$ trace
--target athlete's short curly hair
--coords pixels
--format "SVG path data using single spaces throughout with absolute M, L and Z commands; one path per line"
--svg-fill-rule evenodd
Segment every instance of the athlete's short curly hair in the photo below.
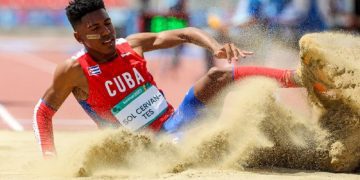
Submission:
M 103 0 L 70 0 L 68 5 L 65 10 L 66 10 L 66 14 L 69 21 L 73 28 L 75 28 L 75 25 L 80 22 L 82 17 L 87 14 L 94 11 L 101 9 L 105 9 L 105 6 Z

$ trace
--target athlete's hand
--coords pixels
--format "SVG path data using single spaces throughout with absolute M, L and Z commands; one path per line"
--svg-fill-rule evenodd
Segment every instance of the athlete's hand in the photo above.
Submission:
M 214 55 L 216 58 L 223 59 L 227 59 L 230 64 L 233 60 L 237 61 L 241 58 L 246 58 L 246 56 L 254 54 L 252 53 L 254 52 L 246 51 L 242 50 L 237 47 L 232 43 L 227 43 L 223 45 L 217 48 L 218 49 L 214 51 Z
M 43 154 L 43 158 L 47 160 L 56 158 L 56 153 L 51 151 L 45 151 Z

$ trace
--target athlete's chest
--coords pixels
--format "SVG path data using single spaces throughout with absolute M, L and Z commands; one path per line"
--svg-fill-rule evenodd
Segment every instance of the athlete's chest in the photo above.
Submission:
M 114 61 L 114 62 L 103 64 L 95 64 L 87 67 L 79 77 L 78 85 L 74 88 L 73 92 L 75 96 L 78 100 L 84 100 L 88 99 L 90 95 L 94 98 L 99 98 L 111 100 L 113 98 L 122 98 L 147 82 L 151 82 L 153 79 L 149 72 L 147 70 L 145 61 L 138 61 L 129 59 L 131 60 Z

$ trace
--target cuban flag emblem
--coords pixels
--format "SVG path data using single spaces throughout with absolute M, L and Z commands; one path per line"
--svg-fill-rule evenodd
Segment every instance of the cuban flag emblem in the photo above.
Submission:
M 92 66 L 88 67 L 88 71 L 90 76 L 98 75 L 102 73 L 101 72 L 99 65 L 94 65 L 96 66 Z

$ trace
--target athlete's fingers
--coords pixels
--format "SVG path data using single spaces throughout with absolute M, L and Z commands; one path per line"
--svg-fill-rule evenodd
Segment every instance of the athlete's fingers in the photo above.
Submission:
M 255 52 L 241 50 L 242 53 L 246 55 L 253 55 L 254 53 Z
M 237 59 L 239 59 L 239 55 L 238 48 L 232 43 L 230 44 L 231 52 L 231 59 L 239 60 Z
M 239 53 L 242 58 L 246 58 L 246 54 L 241 50 L 239 50 Z
M 215 57 L 219 59 L 227 59 L 227 53 L 224 47 L 223 48 L 219 50 L 215 53 L 214 54 Z
M 255 54 L 252 52 L 241 50 L 240 49 L 240 54 L 244 56 L 242 57 L 245 58 L 250 55 L 251 55 Z
M 231 48 L 230 44 L 225 44 L 224 46 L 226 54 L 226 58 L 230 64 L 231 62 Z
M 237 47 L 234 51 L 234 53 L 236 61 L 238 61 L 240 56 L 241 56 L 240 51 Z
M 241 58 L 246 58 L 246 56 L 254 54 L 253 52 L 248 51 L 244 51 L 238 48 L 232 43 L 227 43 L 223 45 L 221 49 L 220 49 L 214 53 L 214 56 L 221 59 L 227 59 L 230 64 L 231 62 L 234 59 L 238 61 Z
M 223 56 L 223 52 L 221 48 L 220 50 L 217 50 L 214 54 L 215 57 L 219 58 Z
M 239 56 L 242 56 L 240 57 L 245 58 L 249 55 L 253 55 L 254 53 L 249 51 L 245 51 L 238 48 L 237 49 Z

